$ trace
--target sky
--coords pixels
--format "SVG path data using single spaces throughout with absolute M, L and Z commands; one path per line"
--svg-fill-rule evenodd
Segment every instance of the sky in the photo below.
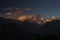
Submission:
M 15 7 L 24 8 L 30 8 L 32 10 L 27 11 L 28 13 L 33 14 L 37 14 L 41 15 L 45 17 L 49 17 L 54 16 L 60 17 L 60 0 L 0 0 L 0 8 L 5 8 L 10 7 L 17 8 Z

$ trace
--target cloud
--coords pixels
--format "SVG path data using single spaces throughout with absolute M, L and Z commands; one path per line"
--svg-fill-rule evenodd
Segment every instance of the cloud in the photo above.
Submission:
M 47 8 L 42 8 L 36 7 L 38 8 L 34 8 L 31 10 L 41 10 L 39 11 L 43 10 L 47 10 Z
M 28 11 L 32 9 L 33 8 L 25 8 L 24 10 Z
M 20 16 L 23 15 L 27 14 L 25 15 L 30 14 L 34 15 L 31 11 L 32 10 L 33 12 L 33 8 L 14 8 L 16 9 L 12 8 L 6 8 L 3 10 L 7 11 L 3 14 L 3 17 L 14 17 L 15 19 Z M 31 13 L 28 12 L 30 11 Z M 14 10 L 15 10 L 15 11 L 14 12 Z

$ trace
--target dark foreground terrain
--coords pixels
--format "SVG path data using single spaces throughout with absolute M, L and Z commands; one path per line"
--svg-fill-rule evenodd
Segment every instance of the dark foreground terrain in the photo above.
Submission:
M 3 40 L 39 40 L 40 39 L 40 35 L 39 33 L 40 27 L 39 29 L 40 26 L 39 25 L 35 23 L 23 22 L 18 21 L 10 19 L 0 18 L 0 40 L 2 39 Z
M 38 24 L 31 22 L 33 23 L 28 22 L 24 21 L 26 22 L 22 22 L 10 19 L 6 19 L 1 17 L 0 20 L 0 40 L 60 40 L 60 20 L 56 20 L 42 25 L 38 25 Z
M 50 22 L 43 25 L 42 26 L 40 30 L 40 39 L 45 40 L 60 40 L 60 20 L 56 20 L 51 22 Z

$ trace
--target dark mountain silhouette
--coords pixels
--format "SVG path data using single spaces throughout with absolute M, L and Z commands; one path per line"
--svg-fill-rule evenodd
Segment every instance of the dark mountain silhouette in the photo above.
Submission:
M 0 20 L 0 35 L 2 40 L 4 39 L 9 40 L 39 40 L 40 38 L 40 25 L 39 25 L 35 23 L 23 22 L 10 19 L 6 19 L 1 17 Z
M 41 40 L 60 40 L 60 20 L 54 20 L 56 21 L 49 22 L 43 25 L 42 26 L 40 30 L 40 36 Z

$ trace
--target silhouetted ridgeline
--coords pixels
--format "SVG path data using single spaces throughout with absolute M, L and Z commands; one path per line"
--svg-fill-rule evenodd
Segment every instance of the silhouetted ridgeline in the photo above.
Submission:
M 39 35 L 40 37 L 40 25 L 39 25 L 35 23 L 23 22 L 18 21 L 10 19 L 6 19 L 1 17 L 0 20 L 0 35 L 2 39 L 3 40 L 3 39 L 6 40 L 39 40 L 40 39 Z
M 40 30 L 40 36 L 41 40 L 60 40 L 60 20 L 56 20 L 51 22 L 50 22 L 43 25 L 42 26 Z
M 1 17 L 0 20 L 0 40 L 2 39 L 3 40 L 3 39 L 6 40 L 60 40 L 60 20 L 57 20 L 50 22 L 47 23 L 42 25 L 38 25 L 37 23 L 31 22 L 26 22 L 28 21 L 23 22 L 15 20 L 10 19 L 6 19 Z

